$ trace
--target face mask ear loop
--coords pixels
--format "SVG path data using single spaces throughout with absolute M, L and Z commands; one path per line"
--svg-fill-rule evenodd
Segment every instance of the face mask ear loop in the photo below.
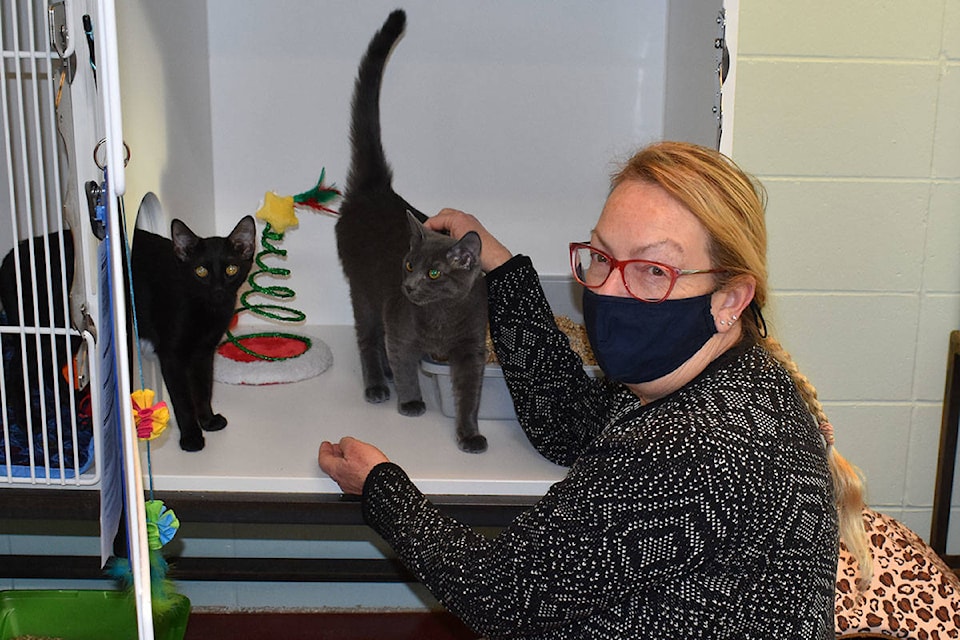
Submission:
M 755 300 L 752 300 L 749 306 L 756 320 L 760 337 L 765 339 L 768 335 L 768 332 L 766 324 L 759 307 Z

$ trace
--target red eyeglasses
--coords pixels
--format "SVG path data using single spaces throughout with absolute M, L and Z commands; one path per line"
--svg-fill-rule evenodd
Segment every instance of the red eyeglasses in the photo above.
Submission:
M 683 269 L 656 262 L 638 259 L 621 261 L 614 258 L 587 243 L 574 242 L 569 245 L 572 272 L 576 280 L 587 288 L 594 289 L 602 286 L 614 270 L 619 271 L 621 278 L 626 289 L 632 297 L 645 302 L 658 303 L 668 298 L 674 287 L 678 278 L 682 276 L 724 272 L 719 269 Z

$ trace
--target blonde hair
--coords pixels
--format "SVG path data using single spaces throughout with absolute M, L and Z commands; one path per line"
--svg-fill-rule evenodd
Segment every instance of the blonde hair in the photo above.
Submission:
M 860 471 L 840 455 L 833 445 L 832 431 L 815 389 L 780 343 L 768 334 L 760 313 L 768 298 L 768 275 L 766 261 L 767 240 L 765 222 L 766 193 L 761 184 L 743 171 L 731 160 L 715 150 L 683 142 L 660 142 L 642 149 L 621 167 L 611 180 L 611 189 L 626 181 L 641 181 L 659 185 L 697 217 L 708 233 L 713 267 L 724 271 L 717 283 L 722 285 L 739 276 L 750 276 L 755 282 L 754 300 L 749 309 L 753 322 L 745 321 L 742 325 L 745 333 L 760 343 L 784 366 L 818 425 L 827 432 L 827 452 L 839 522 L 840 537 L 859 565 L 858 588 L 865 590 L 872 576 L 872 558 L 863 522 L 864 484 Z

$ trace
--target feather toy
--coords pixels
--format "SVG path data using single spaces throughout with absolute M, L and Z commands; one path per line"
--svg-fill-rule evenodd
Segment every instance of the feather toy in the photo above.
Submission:
M 160 617 L 172 611 L 179 602 L 175 597 L 178 593 L 174 582 L 167 577 L 169 566 L 161 551 L 162 547 L 174 537 L 180 525 L 179 521 L 173 511 L 166 508 L 162 500 L 149 500 L 144 502 L 146 515 L 150 568 L 151 598 L 154 616 Z M 129 560 L 125 558 L 111 557 L 105 568 L 107 577 L 115 581 L 122 590 L 133 590 L 133 578 Z

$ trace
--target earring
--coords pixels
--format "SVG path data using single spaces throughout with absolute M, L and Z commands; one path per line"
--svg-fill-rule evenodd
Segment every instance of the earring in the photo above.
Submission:
M 738 318 L 738 316 L 736 315 L 732 315 L 729 321 L 723 320 L 719 320 L 719 324 L 723 326 L 731 326 L 735 323 Z

